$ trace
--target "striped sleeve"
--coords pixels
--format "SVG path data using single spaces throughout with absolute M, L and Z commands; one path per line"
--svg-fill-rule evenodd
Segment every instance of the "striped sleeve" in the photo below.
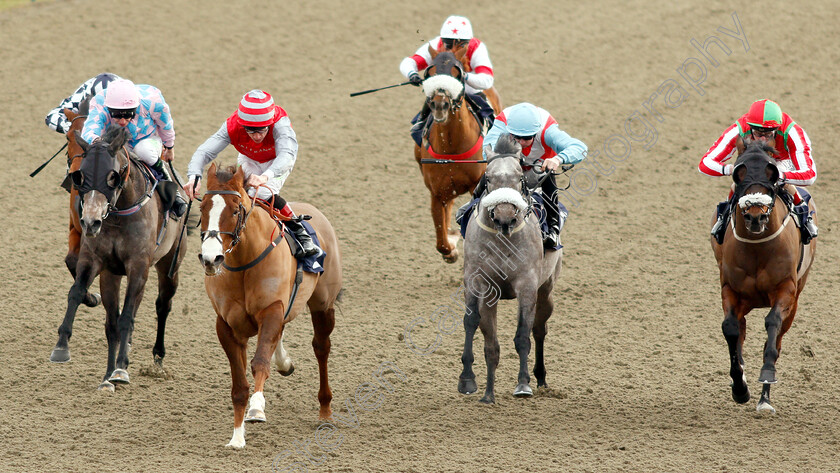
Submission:
M 736 145 L 739 134 L 739 128 L 737 122 L 725 130 L 723 134 L 709 149 L 702 159 L 698 167 L 700 172 L 712 176 L 717 177 L 726 175 L 724 162 L 732 157 L 737 151 Z
M 438 49 L 433 46 L 439 42 L 440 38 L 436 36 L 436 38 L 422 45 L 412 56 L 404 58 L 400 65 L 400 71 L 407 79 L 412 72 L 418 72 L 426 69 L 431 62 L 431 56 L 428 51 L 429 46 L 436 50 Z
M 805 131 L 798 125 L 794 124 L 788 133 L 787 146 L 791 161 L 796 171 L 785 172 L 785 179 L 791 184 L 803 186 L 809 186 L 815 182 L 817 173 L 816 168 L 811 155 L 811 143 L 809 138 Z

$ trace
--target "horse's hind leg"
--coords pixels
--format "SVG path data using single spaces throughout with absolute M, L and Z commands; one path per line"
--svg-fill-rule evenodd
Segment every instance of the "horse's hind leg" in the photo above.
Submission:
M 107 343 L 107 365 L 106 372 L 101 383 L 97 389 L 101 391 L 108 391 L 112 392 L 116 389 L 109 380 L 115 367 L 116 355 L 119 343 L 119 335 L 117 323 L 120 312 L 119 301 L 121 277 L 114 275 L 108 271 L 103 271 L 100 276 L 100 286 L 102 293 L 102 299 L 104 308 L 106 312 L 105 327 L 105 331 Z
M 465 338 L 464 348 L 462 358 L 463 370 L 459 378 L 458 391 L 463 394 L 471 394 L 477 391 L 477 386 L 475 380 L 475 374 L 472 368 L 474 361 L 473 343 L 476 330 L 479 325 L 480 317 L 478 309 L 478 297 L 465 290 L 466 298 L 466 306 L 464 318 Z
M 50 357 L 50 361 L 59 363 L 70 361 L 69 339 L 72 337 L 72 329 L 75 317 L 78 307 L 84 300 L 87 290 L 100 270 L 101 266 L 96 260 L 90 260 L 85 258 L 81 264 L 75 280 L 68 293 L 68 299 L 66 312 L 63 321 L 58 330 L 59 337 Z
M 729 286 L 725 285 L 722 289 L 722 299 L 725 316 L 722 325 L 722 332 L 727 342 L 730 360 L 730 371 L 732 396 L 736 403 L 744 403 L 748 401 L 750 396 L 744 373 L 742 353 L 742 346 L 746 327 L 746 323 L 742 313 L 740 313 L 739 302 L 737 296 Z
M 234 412 L 234 431 L 231 439 L 226 447 L 243 448 L 245 444 L 245 435 L 244 420 L 249 391 L 249 385 L 246 373 L 247 362 L 246 358 L 247 338 L 241 339 L 236 336 L 232 329 L 221 316 L 217 316 L 216 327 L 217 336 L 228 358 L 231 370 L 232 381 L 231 396 Z
M 547 332 L 547 321 L 551 316 L 553 312 L 553 302 L 551 298 L 551 292 L 553 285 L 543 285 L 539 290 L 533 332 L 535 343 L 535 359 L 534 374 L 537 379 L 538 387 L 548 387 L 546 380 L 546 371 L 544 361 L 544 342 Z
M 332 394 L 328 377 L 328 362 L 331 346 L 330 335 L 334 328 L 335 324 L 334 305 L 325 310 L 314 310 L 310 304 L 311 315 L 314 332 L 312 343 L 314 352 L 318 361 L 319 369 L 319 377 L 320 385 L 318 394 L 318 398 L 320 406 L 319 417 L 322 420 L 327 420 L 331 418 L 331 406 Z
M 166 323 L 172 307 L 172 300 L 177 290 L 179 283 L 179 273 L 177 270 L 171 279 L 167 276 L 170 265 L 170 258 L 163 258 L 156 266 L 158 277 L 158 296 L 155 303 L 157 318 L 157 331 L 155 344 L 153 348 L 153 353 L 154 361 L 157 366 L 162 368 L 162 362 L 166 353 L 164 340 Z
M 536 305 L 536 293 L 530 294 L 519 294 L 519 317 L 517 329 L 514 339 L 515 347 L 519 356 L 520 362 L 520 368 L 518 378 L 518 384 L 513 393 L 515 397 L 529 397 L 533 395 L 533 392 L 529 385 L 530 381 L 530 376 L 528 370 L 528 358 L 531 347 L 531 334 L 534 324 Z
M 491 306 L 481 303 L 479 308 L 480 312 L 480 317 L 479 326 L 484 336 L 484 347 L 485 359 L 487 370 L 487 378 L 485 394 L 479 401 L 483 403 L 495 403 L 494 387 L 495 379 L 495 373 L 499 360 L 500 349 L 496 331 L 496 313 L 497 307 L 495 304 Z

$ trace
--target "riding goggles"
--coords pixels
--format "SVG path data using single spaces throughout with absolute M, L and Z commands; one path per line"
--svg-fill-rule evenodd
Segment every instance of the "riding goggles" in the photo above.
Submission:
M 525 136 L 510 135 L 516 140 L 528 141 L 535 138 L 535 135 Z
M 108 111 L 112 118 L 117 119 L 133 119 L 136 113 L 136 109 L 119 109 L 109 108 Z
M 244 128 L 247 134 L 252 134 L 264 133 L 268 131 L 268 127 L 251 127 L 245 126 Z

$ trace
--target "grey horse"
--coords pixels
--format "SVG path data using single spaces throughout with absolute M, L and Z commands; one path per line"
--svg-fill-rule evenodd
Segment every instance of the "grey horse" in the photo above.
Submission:
M 499 361 L 499 345 L 496 329 L 496 304 L 499 299 L 519 299 L 519 318 L 514 342 L 520 361 L 518 384 L 512 394 L 517 397 L 529 397 L 533 394 L 528 371 L 528 357 L 531 346 L 530 337 L 532 328 L 536 345 L 536 357 L 534 371 L 539 387 L 546 387 L 544 356 L 544 341 L 546 333 L 546 323 L 553 310 L 551 293 L 561 267 L 562 249 L 544 251 L 539 221 L 526 198 L 519 145 L 508 135 L 501 135 L 494 152 L 488 151 L 488 163 L 486 171 L 487 193 L 481 200 L 467 227 L 464 242 L 464 278 L 466 306 L 464 319 L 465 341 L 462 359 L 464 367 L 459 379 L 458 391 L 469 395 L 477 390 L 473 365 L 473 340 L 476 328 L 480 327 L 485 339 L 484 349 L 487 368 L 487 381 L 483 403 L 495 403 L 494 385 L 496 369 Z

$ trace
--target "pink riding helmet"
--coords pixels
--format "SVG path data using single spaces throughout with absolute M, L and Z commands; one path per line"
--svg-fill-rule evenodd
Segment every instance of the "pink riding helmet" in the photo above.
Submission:
M 133 109 L 138 107 L 140 103 L 140 94 L 136 86 L 132 81 L 124 79 L 120 79 L 111 82 L 105 92 L 105 100 L 104 104 L 107 108 L 120 109 Z

